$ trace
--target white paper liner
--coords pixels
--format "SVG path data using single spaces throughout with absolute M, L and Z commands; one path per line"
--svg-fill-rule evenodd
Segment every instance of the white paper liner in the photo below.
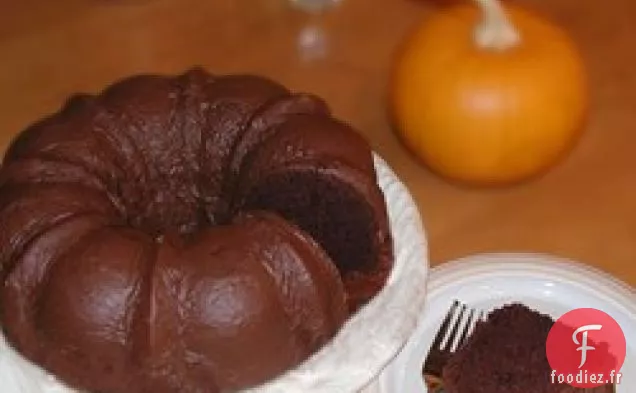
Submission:
M 381 371 L 398 353 L 414 330 L 425 299 L 429 264 L 426 238 L 417 207 L 408 191 L 388 165 L 378 155 L 374 156 L 380 186 L 385 195 L 394 242 L 395 265 L 385 287 L 378 295 L 347 322 L 329 345 L 325 347 L 297 368 L 266 384 L 244 391 L 254 393 L 355 393 L 373 383 Z M 77 392 L 65 386 L 39 368 L 24 359 L 6 344 L 4 337 L 0 334 L 0 392 L 5 393 L 72 393 Z

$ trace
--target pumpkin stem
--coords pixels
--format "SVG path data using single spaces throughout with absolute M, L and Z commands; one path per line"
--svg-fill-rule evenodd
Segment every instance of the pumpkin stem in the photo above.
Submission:
M 499 0 L 475 0 L 481 8 L 483 14 L 483 18 L 481 22 L 477 27 L 475 31 L 475 39 L 478 46 L 485 49 L 505 50 L 518 45 L 521 40 L 519 33 L 506 14 Z

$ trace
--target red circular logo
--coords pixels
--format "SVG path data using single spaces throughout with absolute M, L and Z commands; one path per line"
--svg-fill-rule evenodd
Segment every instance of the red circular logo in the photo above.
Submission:
M 593 308 L 582 308 L 568 312 L 558 319 L 550 331 L 546 343 L 546 355 L 552 370 L 550 378 L 554 384 L 567 384 L 577 388 L 591 388 L 609 384 L 620 384 L 621 375 L 620 371 L 626 356 L 626 342 L 624 333 L 618 323 L 611 316 L 604 312 Z

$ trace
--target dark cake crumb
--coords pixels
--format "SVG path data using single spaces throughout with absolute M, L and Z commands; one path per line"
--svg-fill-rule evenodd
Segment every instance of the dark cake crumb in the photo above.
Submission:
M 478 323 L 473 334 L 466 343 L 449 361 L 444 370 L 445 387 L 449 393 L 543 393 L 556 392 L 563 388 L 552 384 L 549 378 L 550 368 L 545 351 L 545 344 L 549 331 L 555 322 L 549 316 L 540 314 L 518 303 L 514 303 L 493 311 L 489 316 L 488 321 Z
M 551 378 L 551 370 L 546 353 L 546 343 L 548 335 L 555 323 L 551 317 L 533 310 L 520 303 L 512 303 L 490 312 L 487 321 L 478 321 L 473 334 L 459 350 L 450 358 L 443 371 L 444 389 L 448 393 L 612 393 L 614 388 L 610 385 L 588 389 L 576 388 L 566 384 L 553 384 Z
M 266 208 L 277 212 L 311 234 L 326 250 L 336 263 L 343 274 L 348 273 L 351 269 L 366 270 L 373 266 L 376 250 L 371 249 L 375 228 L 369 227 L 369 222 L 373 222 L 371 207 L 364 206 L 357 195 L 344 185 L 317 173 L 307 172 L 287 173 L 271 176 L 251 192 L 250 197 L 244 205 L 251 209 Z

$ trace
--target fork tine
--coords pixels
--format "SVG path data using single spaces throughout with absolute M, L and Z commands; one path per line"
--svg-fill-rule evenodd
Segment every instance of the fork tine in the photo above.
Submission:
M 459 311 L 452 320 L 452 329 L 449 329 L 447 336 L 442 345 L 442 350 L 453 352 L 452 347 L 458 335 L 459 329 L 467 309 L 467 306 L 464 304 L 462 302 Z
M 448 332 L 448 328 L 454 316 L 456 311 L 460 304 L 459 300 L 455 300 L 451 306 L 438 331 L 431 348 L 440 349 L 442 348 L 441 345 Z
M 484 321 L 484 313 L 483 311 L 479 311 L 473 315 L 473 319 L 470 324 L 469 323 L 468 329 L 465 335 L 466 337 L 464 338 L 467 338 L 471 336 L 476 326 L 480 321 Z
M 451 351 L 454 352 L 461 347 L 469 336 L 469 332 L 472 332 L 475 323 L 478 318 L 477 314 L 474 309 L 470 309 L 470 311 L 467 318 L 464 318 L 461 334 L 457 336 Z
M 453 302 L 439 327 L 432 345 L 430 346 L 428 354 L 422 365 L 422 369 L 425 375 L 440 377 L 444 366 L 447 362 L 452 353 L 456 351 L 472 333 L 475 326 L 478 321 L 485 319 L 486 314 L 474 308 L 468 306 L 462 302 L 456 299 Z

